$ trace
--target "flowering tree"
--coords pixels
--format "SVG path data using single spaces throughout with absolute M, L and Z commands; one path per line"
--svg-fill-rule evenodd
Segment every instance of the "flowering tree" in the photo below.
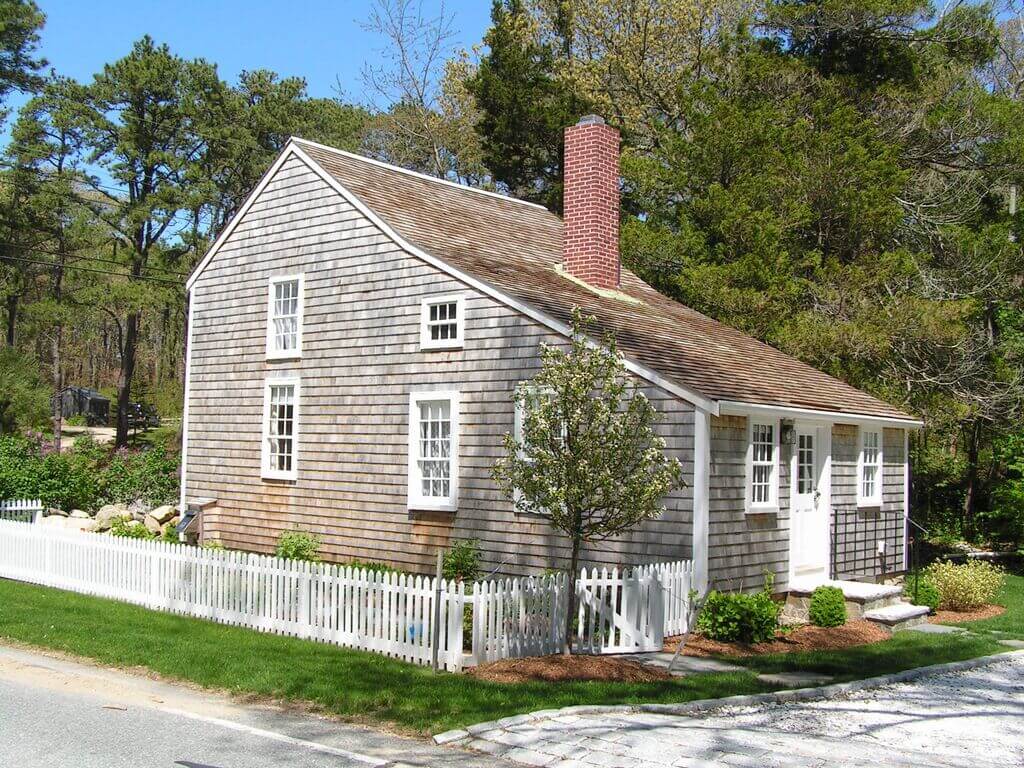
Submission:
M 596 346 L 585 334 L 589 321 L 576 309 L 569 349 L 543 346 L 541 371 L 531 380 L 518 386 L 515 397 L 520 434 L 505 435 L 505 455 L 496 462 L 492 474 L 498 485 L 519 511 L 546 515 L 551 525 L 570 538 L 569 584 L 574 584 L 582 544 L 619 535 L 662 513 L 664 495 L 683 485 L 681 463 L 665 455 L 665 441 L 653 431 L 659 415 L 628 374 L 612 336 Z M 567 654 L 576 604 L 575 590 L 570 588 L 566 630 Z

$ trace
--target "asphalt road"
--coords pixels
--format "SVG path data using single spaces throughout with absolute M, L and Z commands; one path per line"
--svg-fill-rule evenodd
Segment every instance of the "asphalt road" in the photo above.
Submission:
M 192 768 L 268 768 L 272 766 L 351 768 L 378 766 L 451 766 L 455 768 L 486 768 L 509 764 L 481 755 L 437 747 L 427 742 L 265 706 L 243 705 L 228 698 L 144 678 L 0 646 L 0 766 L 7 768 L 141 768 L 150 766 Z

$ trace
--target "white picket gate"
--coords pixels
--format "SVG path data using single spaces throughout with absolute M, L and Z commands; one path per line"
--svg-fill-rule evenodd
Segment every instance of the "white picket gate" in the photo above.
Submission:
M 578 607 L 573 640 L 574 650 L 592 654 L 660 651 L 665 636 L 686 632 L 693 572 L 691 560 L 641 566 L 624 570 L 582 570 L 575 583 Z M 473 606 L 472 650 L 475 663 L 560 652 L 564 646 L 568 590 L 566 574 L 539 578 L 504 579 L 474 584 L 470 600 Z
M 41 501 L 37 499 L 33 500 L 20 499 L 18 500 L 0 500 L 0 520 L 8 520 L 22 522 L 38 522 L 42 515 L 44 509 Z
M 379 653 L 419 664 L 432 664 L 432 636 L 436 598 L 439 594 L 438 664 L 448 670 L 460 670 L 463 662 L 463 611 L 466 600 L 464 585 L 451 582 L 438 583 L 432 578 L 294 561 L 254 554 L 45 528 L 0 520 L 0 576 L 124 601 L 148 607 L 269 632 L 290 635 Z

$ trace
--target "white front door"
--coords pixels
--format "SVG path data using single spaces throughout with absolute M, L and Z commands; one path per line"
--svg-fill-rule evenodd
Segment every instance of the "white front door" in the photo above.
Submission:
M 792 576 L 797 579 L 825 581 L 829 576 L 829 530 L 828 483 L 825 477 L 826 458 L 829 450 L 827 428 L 797 424 L 795 431 L 795 441 L 793 446 L 791 490 L 791 542 L 790 551 Z

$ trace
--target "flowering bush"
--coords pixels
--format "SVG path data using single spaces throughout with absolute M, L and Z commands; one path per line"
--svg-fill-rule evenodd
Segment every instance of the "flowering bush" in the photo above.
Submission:
M 282 558 L 314 562 L 319 562 L 318 550 L 320 542 L 318 536 L 302 531 L 297 530 L 283 532 L 278 540 L 275 555 Z
M 926 578 L 939 591 L 939 608 L 954 611 L 969 611 L 978 609 L 990 603 L 1001 589 L 1005 581 L 1005 571 L 1001 568 L 985 561 L 974 559 L 962 564 L 954 564 L 950 562 L 938 562 L 931 565 L 925 572 Z

